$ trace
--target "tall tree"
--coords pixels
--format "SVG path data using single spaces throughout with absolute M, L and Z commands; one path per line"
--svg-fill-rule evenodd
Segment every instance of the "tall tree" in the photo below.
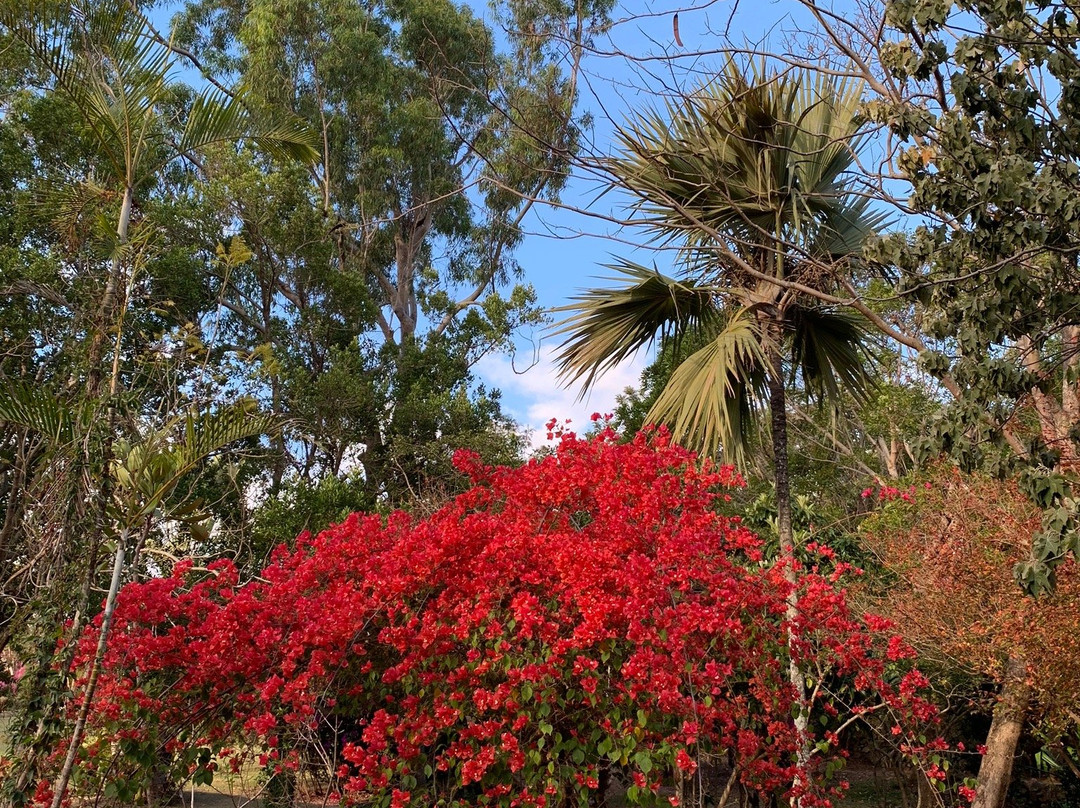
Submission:
M 494 18 L 506 27 L 502 37 L 468 8 L 443 0 L 399 0 L 375 5 L 348 0 L 201 0 L 188 6 L 175 25 L 176 38 L 200 65 L 220 69 L 257 91 L 262 107 L 294 111 L 321 133 L 321 158 L 315 172 L 268 171 L 259 163 L 227 158 L 216 165 L 210 193 L 221 201 L 222 229 L 238 225 L 252 259 L 222 279 L 222 321 L 229 343 L 246 346 L 250 388 L 275 410 L 295 417 L 271 474 L 270 490 L 317 485 L 324 473 L 358 473 L 364 506 L 399 503 L 446 478 L 451 447 L 464 442 L 509 460 L 516 449 L 495 395 L 478 387 L 470 369 L 485 352 L 506 347 L 513 331 L 539 320 L 531 288 L 521 283 L 513 252 L 521 237 L 521 225 L 538 199 L 557 197 L 578 144 L 577 67 L 581 54 L 611 3 L 510 3 L 494 6 Z
M 621 153 L 607 163 L 616 186 L 631 193 L 642 223 L 660 244 L 677 244 L 685 273 L 680 281 L 626 261 L 616 267 L 629 283 L 621 287 L 588 290 L 568 309 L 574 312 L 561 326 L 568 337 L 559 356 L 565 376 L 589 384 L 597 373 L 623 359 L 667 328 L 679 336 L 693 331 L 705 344 L 679 363 L 647 416 L 650 421 L 671 423 L 674 431 L 708 453 L 720 448 L 739 460 L 754 416 L 768 406 L 781 554 L 792 584 L 796 579 L 788 463 L 786 382 L 794 374 L 822 400 L 835 399 L 843 389 L 861 397 L 870 389 L 868 333 L 861 317 L 830 303 L 841 284 L 859 273 L 861 244 L 880 221 L 868 211 L 868 202 L 846 186 L 858 146 L 859 84 L 836 84 L 818 74 L 771 74 L 762 66 L 752 66 L 748 77 L 731 61 L 715 82 L 662 111 L 641 116 L 620 131 Z M 792 654 L 790 672 L 791 686 L 805 698 L 805 679 Z M 788 618 L 795 618 L 797 594 L 792 590 Z M 805 710 L 795 720 L 804 734 L 808 717 Z
M 1026 491 L 1044 510 L 1044 526 L 1014 574 L 1027 593 L 1052 591 L 1056 567 L 1080 549 L 1076 492 L 1080 405 L 1080 341 L 1077 203 L 1079 70 L 1076 61 L 1080 16 L 1071 2 L 896 0 L 881 4 L 859 2 L 830 4 L 805 0 L 801 4 L 816 27 L 778 57 L 794 68 L 827 66 L 833 73 L 863 80 L 870 89 L 864 111 L 869 122 L 883 127 L 877 166 L 867 178 L 866 190 L 905 213 L 917 215 L 910 229 L 874 244 L 867 256 L 896 269 L 897 293 L 918 302 L 921 333 L 892 334 L 919 353 L 923 368 L 937 377 L 954 398 L 931 419 L 922 448 L 930 454 L 946 451 L 965 469 L 981 468 L 1002 475 L 1018 473 Z M 1001 666 L 1013 674 L 1004 679 L 975 802 L 978 808 L 996 808 L 1005 801 L 1020 722 L 1027 700 L 1023 659 L 1008 659 Z
M 965 469 L 981 468 L 1000 474 L 1019 473 L 1023 488 L 1044 509 L 1043 526 L 1014 574 L 1030 594 L 1053 589 L 1055 567 L 1080 549 L 1075 492 L 1080 439 L 1080 272 L 1076 269 L 1080 239 L 1076 211 L 1080 179 L 1076 167 L 1080 154 L 1080 72 L 1075 57 L 1080 29 L 1080 15 L 1071 3 L 986 0 L 970 3 L 895 0 L 886 4 L 874 37 L 861 35 L 840 17 L 817 15 L 828 38 L 848 56 L 847 69 L 866 77 L 874 92 L 865 112 L 891 131 L 893 178 L 906 180 L 911 193 L 903 203 L 921 218 L 911 232 L 882 240 L 871 255 L 899 268 L 899 291 L 919 302 L 923 328 L 939 349 L 922 353 L 923 367 L 951 384 L 954 399 L 928 429 L 924 449 L 948 452 Z M 1029 699 L 1025 659 L 1019 652 L 1000 662 L 1006 674 L 982 762 L 975 807 L 996 808 L 1005 802 L 1014 754 Z
M 70 186 L 54 189 L 65 224 L 77 230 L 87 211 L 115 222 L 114 230 L 97 249 L 108 258 L 91 266 L 97 294 L 81 299 L 88 304 L 77 327 L 85 333 L 86 352 L 81 396 L 70 389 L 62 396 L 37 394 L 31 400 L 6 390 L 4 398 L 22 402 L 18 409 L 7 408 L 1 418 L 11 426 L 29 431 L 49 449 L 50 474 L 59 474 L 75 504 L 46 514 L 48 532 L 60 536 L 58 559 L 53 562 L 65 581 L 73 571 L 85 582 L 74 614 L 57 612 L 38 638 L 44 659 L 31 684 L 38 685 L 57 669 L 61 689 L 69 670 L 65 650 L 55 662 L 49 658 L 64 622 L 73 617 L 76 633 L 91 613 L 100 550 L 111 541 L 116 547 L 99 642 L 103 654 L 116 592 L 123 575 L 131 531 L 115 517 L 113 505 L 118 481 L 113 452 L 118 435 L 146 412 L 121 414 L 125 357 L 125 334 L 130 303 L 154 233 L 152 226 L 137 226 L 140 190 L 155 184 L 168 170 L 186 161 L 198 162 L 198 154 L 210 147 L 246 139 L 279 158 L 314 158 L 313 137 L 295 116 L 268 125 L 256 117 L 240 96 L 228 96 L 215 89 L 192 95 L 176 85 L 173 53 L 153 36 L 144 17 L 127 2 L 104 2 L 73 15 L 70 5 L 46 1 L 0 3 L 0 27 L 25 55 L 28 74 L 40 83 L 40 91 L 61 99 L 88 144 L 94 170 Z M 41 713 L 11 795 L 17 802 L 34 775 L 35 756 L 52 745 L 52 734 L 46 729 L 62 705 L 56 704 Z M 53 422 L 19 417 L 42 407 L 80 415 L 66 418 L 71 429 L 44 429 Z M 9 291 L 48 299 L 45 287 L 24 283 Z M 69 764 L 56 785 L 54 805 L 62 801 L 71 772 Z M 84 720 L 76 722 L 71 748 L 80 742 Z

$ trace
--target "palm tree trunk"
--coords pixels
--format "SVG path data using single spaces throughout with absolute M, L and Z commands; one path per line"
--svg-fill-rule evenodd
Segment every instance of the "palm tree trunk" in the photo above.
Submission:
M 79 710 L 63 766 L 57 780 L 50 808 L 60 808 L 63 801 L 74 766 L 75 760 L 84 735 L 89 712 L 98 681 L 102 670 L 107 646 L 107 639 L 122 575 L 128 532 L 127 528 L 123 528 L 117 540 L 117 547 L 111 581 L 107 596 L 98 643 L 86 686 L 83 702 Z
M 130 183 L 125 187 L 117 229 L 117 251 L 112 260 L 103 295 L 99 306 L 88 355 L 87 395 L 93 399 L 99 394 L 103 377 L 101 366 L 106 344 L 106 329 L 114 322 L 112 313 L 121 285 L 122 260 L 118 250 L 127 242 L 133 203 L 133 188 Z
M 50 808 L 59 808 L 65 797 L 77 754 L 84 735 L 89 711 L 101 672 L 107 647 L 108 634 L 117 595 L 124 569 L 128 529 L 124 526 L 117 539 L 117 548 L 97 646 L 87 683 L 83 702 L 78 713 L 63 766 L 55 784 L 53 798 Z M 88 391 L 91 396 L 99 395 L 102 376 L 100 367 L 104 353 L 105 324 L 112 322 L 116 300 L 121 288 L 122 259 L 118 249 L 127 242 L 133 202 L 133 187 L 130 182 L 125 187 L 117 229 L 118 247 L 112 261 L 100 310 L 103 316 L 92 341 L 88 382 Z M 111 496 L 110 463 L 116 418 L 115 401 L 119 377 L 120 334 L 118 333 L 108 388 L 104 394 L 107 405 L 106 431 L 103 442 L 103 468 L 100 493 L 99 536 L 103 539 L 107 532 L 108 506 Z
M 795 658 L 794 650 L 795 638 L 793 626 L 798 614 L 797 572 L 795 566 L 795 547 L 792 520 L 788 462 L 786 391 L 783 378 L 782 361 L 778 353 L 774 352 L 770 358 L 771 370 L 769 378 L 771 428 L 777 508 L 777 528 L 780 551 L 780 563 L 784 565 L 784 575 L 791 588 L 787 600 L 787 608 L 789 660 L 789 679 L 799 703 L 799 710 L 793 720 L 798 745 L 796 753 L 799 770 L 793 784 L 797 789 L 804 784 L 803 773 L 810 757 L 808 734 L 809 709 L 805 678 Z M 802 800 L 796 797 L 791 804 L 797 808 Z

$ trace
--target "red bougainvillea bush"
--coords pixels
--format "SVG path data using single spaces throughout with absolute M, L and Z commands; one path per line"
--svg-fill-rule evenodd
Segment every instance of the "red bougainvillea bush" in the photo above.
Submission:
M 919 674 L 886 677 L 889 660 L 908 653 L 899 643 L 881 643 L 850 610 L 838 582 L 843 564 L 799 571 L 797 619 L 785 619 L 789 586 L 779 565 L 763 562 L 759 539 L 715 507 L 738 478 L 730 468 L 703 465 L 660 433 L 623 444 L 606 432 L 587 441 L 567 432 L 552 455 L 515 469 L 489 468 L 462 454 L 456 464 L 476 481 L 473 488 L 428 518 L 359 516 L 277 553 L 258 579 L 242 585 L 226 560 L 197 575 L 190 564 L 178 564 L 170 576 L 122 589 L 104 679 L 95 699 L 91 740 L 79 754 L 83 782 L 135 789 L 155 766 L 170 764 L 177 774 L 208 780 L 214 766 L 253 750 L 270 770 L 289 771 L 320 760 L 341 800 L 381 806 L 550 806 L 587 803 L 612 776 L 624 781 L 630 802 L 649 804 L 670 799 L 660 785 L 695 769 L 703 751 L 722 756 L 746 788 L 804 796 L 803 805 L 823 804 L 833 787 L 821 775 L 840 751 L 832 731 L 855 711 L 886 704 L 909 717 L 926 718 L 929 710 L 915 698 Z M 807 673 L 813 701 L 815 737 L 798 738 L 791 717 L 800 708 L 788 678 L 789 632 L 797 662 Z M 84 669 L 93 653 L 93 631 L 78 649 Z M 799 777 L 795 762 L 799 748 L 814 750 Z M 843 680 L 846 705 L 830 695 Z

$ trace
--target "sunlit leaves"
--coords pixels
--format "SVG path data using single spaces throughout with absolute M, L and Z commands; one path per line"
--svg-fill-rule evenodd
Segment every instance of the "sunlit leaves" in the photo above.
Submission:
M 176 57 L 166 44 L 155 39 L 141 13 L 125 0 L 93 3 L 73 16 L 71 4 L 44 0 L 5 0 L 0 6 L 0 22 L 31 55 L 36 66 L 50 78 L 49 87 L 67 97 L 84 119 L 102 155 L 111 163 L 114 180 L 128 187 L 159 170 L 174 151 L 169 145 L 170 111 L 180 92 L 176 76 Z M 187 157 L 213 143 L 252 139 L 273 154 L 310 161 L 316 157 L 314 133 L 296 119 L 266 124 L 255 120 L 241 95 L 228 96 L 213 86 L 197 95 L 180 127 L 181 134 L 174 150 Z

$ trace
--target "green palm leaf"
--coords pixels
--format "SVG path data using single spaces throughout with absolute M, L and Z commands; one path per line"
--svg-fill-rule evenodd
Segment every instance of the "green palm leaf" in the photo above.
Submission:
M 249 140 L 266 152 L 281 159 L 294 159 L 309 163 L 319 158 L 318 142 L 313 131 L 299 117 L 279 115 L 277 121 L 267 123 L 257 120 L 239 96 L 229 96 L 214 87 L 196 98 L 189 113 L 178 147 L 182 154 L 191 153 L 215 144 Z
M 842 391 L 847 391 L 860 402 L 866 402 L 874 386 L 874 378 L 868 369 L 875 358 L 870 346 L 869 325 L 861 316 L 851 312 L 812 307 L 799 307 L 789 313 L 788 326 L 791 330 L 793 366 L 798 370 L 808 391 L 821 401 L 839 402 Z
M 197 415 L 190 413 L 172 420 L 133 445 L 118 445 L 114 467 L 115 478 L 123 491 L 120 498 L 119 517 L 127 526 L 133 526 L 163 504 L 183 478 L 216 453 L 244 439 L 273 433 L 281 427 L 277 420 L 268 415 L 252 413 L 244 405 L 237 405 L 217 412 Z
M 690 248 L 715 242 L 715 232 L 739 253 L 747 254 L 770 239 L 788 239 L 810 230 L 838 206 L 852 206 L 844 191 L 859 143 L 857 113 L 863 87 L 856 82 L 833 83 L 828 77 L 795 72 L 779 75 L 767 75 L 764 65 L 753 65 L 748 80 L 737 63 L 730 61 L 717 79 L 689 97 L 635 117 L 617 130 L 618 154 L 606 163 L 617 184 L 635 196 L 634 206 L 654 239 L 663 242 L 682 241 Z
M 157 170 L 161 165 L 142 165 L 153 144 L 164 142 L 168 123 L 162 114 L 176 99 L 175 57 L 168 47 L 151 35 L 144 17 L 126 0 L 103 0 L 88 4 L 83 22 L 74 21 L 70 3 L 54 0 L 0 0 L 0 26 L 6 28 L 27 50 L 39 68 L 52 77 L 52 88 L 66 96 L 78 109 L 118 179 L 128 186 L 135 182 L 137 173 Z M 242 93 L 230 97 L 214 87 L 197 96 L 184 123 L 177 150 L 187 156 L 216 143 L 249 140 L 273 156 L 312 161 L 318 156 L 316 135 L 296 117 L 285 113 L 267 122 L 256 117 L 245 104 Z
M 583 379 L 585 388 L 592 384 L 596 377 L 653 341 L 659 333 L 669 330 L 677 336 L 694 325 L 707 321 L 716 315 L 715 289 L 676 281 L 661 274 L 656 270 L 624 260 L 609 267 L 619 273 L 623 286 L 591 289 L 574 298 L 575 302 L 558 310 L 574 313 L 556 325 L 554 334 L 571 334 L 562 344 L 557 359 L 563 377 L 573 382 Z
M 0 23 L 28 52 L 38 69 L 51 76 L 54 86 L 71 100 L 77 109 L 83 112 L 103 154 L 118 175 L 122 176 L 125 160 L 121 137 L 107 99 L 99 96 L 96 80 L 90 80 L 83 69 L 85 62 L 81 55 L 91 31 L 105 33 L 110 39 L 119 37 L 117 16 L 107 12 L 115 10 L 115 4 L 94 5 L 83 24 L 87 35 L 81 38 L 73 35 L 71 5 L 53 0 L 0 0 Z
M 826 263 L 859 259 L 862 248 L 870 236 L 886 228 L 893 221 L 887 213 L 870 211 L 870 198 L 863 196 L 854 197 L 847 195 L 823 211 L 808 239 L 803 240 L 808 244 L 804 249 L 805 254 L 815 260 Z
M 683 361 L 676 369 L 647 416 L 650 422 L 668 424 L 677 438 L 686 440 L 706 453 L 714 453 L 720 446 L 733 458 L 741 461 L 750 424 L 768 398 L 767 380 L 769 371 L 766 353 L 767 340 L 752 309 L 737 309 L 710 342 Z
M 57 446 L 73 443 L 89 420 L 92 409 L 89 403 L 78 406 L 72 406 L 64 402 L 48 391 L 19 380 L 9 379 L 0 384 L 0 420 L 34 431 Z

